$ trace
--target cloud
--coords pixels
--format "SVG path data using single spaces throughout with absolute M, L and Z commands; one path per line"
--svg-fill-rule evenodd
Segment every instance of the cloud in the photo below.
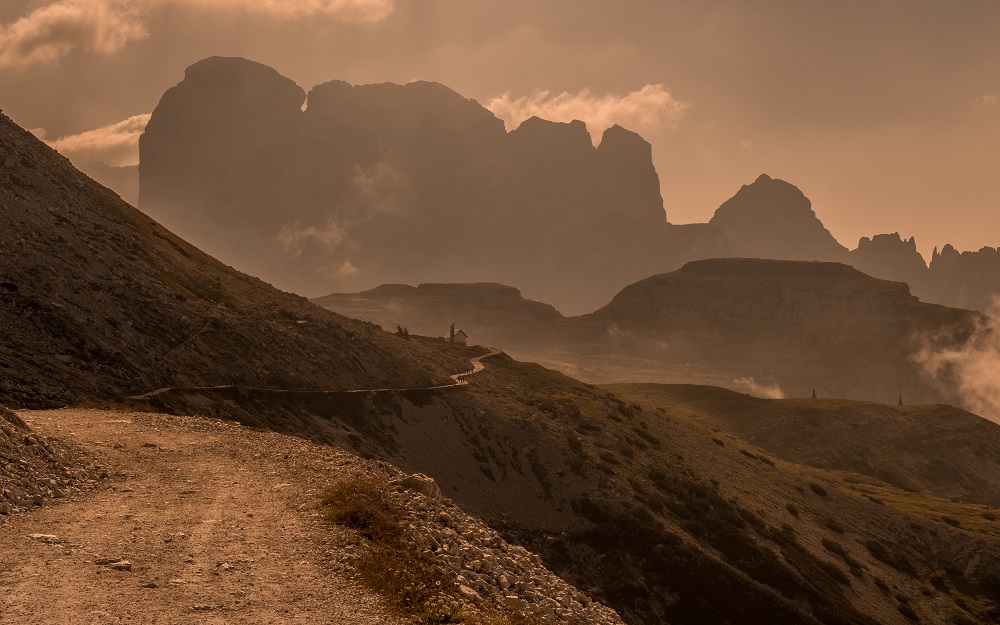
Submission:
M 1000 422 L 1000 297 L 995 297 L 987 315 L 980 321 L 968 340 L 958 345 L 941 346 L 938 342 L 926 338 L 914 359 L 922 368 L 925 374 L 943 390 L 951 392 L 957 391 L 964 405 L 980 416 Z
M 33 10 L 9 24 L 0 24 L 0 68 L 21 68 L 37 64 L 54 62 L 76 50 L 108 55 L 118 52 L 130 42 L 147 38 L 150 12 L 157 7 L 171 5 L 191 9 L 246 13 L 270 19 L 290 20 L 306 18 L 327 18 L 350 22 L 378 22 L 387 18 L 395 11 L 395 0 L 58 0 L 50 4 Z
M 535 116 L 552 121 L 567 122 L 580 119 L 585 122 L 596 141 L 605 129 L 617 124 L 638 132 L 656 132 L 677 126 L 688 104 L 675 100 L 663 84 L 651 84 L 624 96 L 608 95 L 598 96 L 585 89 L 577 93 L 564 92 L 555 96 L 550 91 L 540 91 L 532 95 L 513 99 L 508 92 L 490 100 L 485 106 L 510 127 L 515 127 L 528 118 Z
M 734 384 L 741 388 L 745 388 L 753 396 L 771 399 L 783 399 L 785 396 L 784 392 L 779 385 L 775 383 L 770 385 L 760 384 L 752 377 L 743 377 L 733 381 Z
M 77 163 L 98 162 L 114 166 L 133 165 L 139 163 L 138 141 L 150 118 L 150 114 L 140 114 L 122 121 L 92 130 L 47 141 L 50 146 Z M 46 140 L 44 133 L 39 138 Z
M 345 232 L 343 228 L 330 219 L 324 226 L 313 225 L 304 227 L 294 226 L 283 226 L 277 236 L 278 240 L 285 249 L 297 257 L 301 256 L 311 245 L 318 245 L 322 252 L 329 253 L 340 245 L 345 240 Z
M 995 106 L 1000 102 L 1000 92 L 995 93 L 984 95 L 980 98 L 981 105 L 990 107 Z
M 38 8 L 10 24 L 0 26 L 0 67 L 18 67 L 55 61 L 75 49 L 81 49 L 102 54 L 111 54 L 118 51 L 130 41 L 147 37 L 147 32 L 139 14 L 140 3 L 126 0 L 61 0 L 52 4 Z

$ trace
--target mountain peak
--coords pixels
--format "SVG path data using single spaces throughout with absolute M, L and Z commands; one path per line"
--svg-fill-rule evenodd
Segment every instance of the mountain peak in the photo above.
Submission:
M 840 245 L 817 217 L 808 198 L 796 186 L 762 173 L 753 184 L 743 186 L 737 194 L 720 206 L 709 223 L 718 227 L 733 240 L 746 256 L 792 260 L 846 261 L 847 249 Z

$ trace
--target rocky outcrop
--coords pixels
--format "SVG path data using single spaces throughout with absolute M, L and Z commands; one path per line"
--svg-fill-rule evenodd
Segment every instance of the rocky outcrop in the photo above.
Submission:
M 753 184 L 743 186 L 737 194 L 718 208 L 710 223 L 718 227 L 738 246 L 741 256 L 785 260 L 814 260 L 844 262 L 848 252 L 831 234 L 817 217 L 808 198 L 794 185 L 762 174 Z
M 928 271 L 928 277 L 930 296 L 936 301 L 944 301 L 954 306 L 992 313 L 996 313 L 996 298 L 1000 292 L 1000 248 L 985 247 L 975 252 L 958 252 L 952 245 L 947 245 L 939 252 L 935 249 Z
M 353 85 L 338 80 L 319 85 L 307 94 L 273 70 L 247 60 L 211 58 L 190 67 L 183 81 L 163 95 L 140 142 L 141 209 L 232 265 L 301 294 L 359 290 L 386 283 L 490 281 L 514 285 L 571 313 L 593 310 L 624 285 L 649 274 L 678 268 L 678 261 L 698 257 L 666 221 L 649 143 L 621 127 L 609 128 L 596 148 L 582 121 L 562 124 L 531 118 L 507 134 L 502 122 L 480 105 L 437 83 Z M 713 252 L 734 249 L 717 228 L 704 231 Z
M 866 274 L 884 279 L 907 283 L 918 297 L 925 293 L 927 277 L 927 265 L 917 249 L 914 237 L 904 241 L 898 233 L 876 235 L 872 238 L 864 237 L 860 239 L 858 247 L 850 252 L 850 264 Z

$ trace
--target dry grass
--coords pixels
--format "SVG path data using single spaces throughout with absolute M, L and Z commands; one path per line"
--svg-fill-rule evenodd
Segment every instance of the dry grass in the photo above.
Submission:
M 405 509 L 392 495 L 385 481 L 368 478 L 357 478 L 338 482 L 328 491 L 321 501 L 327 522 L 355 530 L 369 542 L 355 561 L 355 569 L 362 583 L 384 597 L 391 611 L 422 624 L 464 623 L 468 625 L 540 625 L 545 622 L 536 616 L 489 609 L 484 606 L 473 606 L 457 601 L 458 589 L 454 577 L 432 556 L 419 550 L 405 525 Z

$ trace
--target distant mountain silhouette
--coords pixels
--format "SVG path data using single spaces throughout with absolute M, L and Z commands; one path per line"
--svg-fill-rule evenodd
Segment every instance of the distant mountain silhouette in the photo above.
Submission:
M 447 336 L 450 323 L 456 323 L 476 344 L 501 346 L 518 345 L 539 335 L 549 332 L 563 320 L 563 316 L 550 305 L 523 298 L 517 289 L 499 284 L 478 283 L 474 284 L 421 284 L 416 287 L 392 284 L 384 285 L 368 291 L 354 294 L 334 294 L 314 299 L 313 302 L 346 316 L 375 323 L 390 331 L 402 325 L 411 333 L 434 337 Z
M 774 259 L 834 261 L 848 264 L 874 277 L 907 283 L 914 294 L 923 300 L 952 307 L 983 311 L 990 310 L 993 297 L 1000 293 L 1000 250 L 987 247 L 975 252 L 959 252 L 949 244 L 932 256 L 929 266 L 918 252 L 914 238 L 903 240 L 897 232 L 861 238 L 856 249 L 849 251 L 837 242 L 816 216 L 809 201 L 798 188 L 786 182 L 761 175 L 753 184 L 744 186 L 735 196 L 720 206 L 710 223 L 720 228 L 737 246 L 743 256 Z
M 452 283 L 491 282 L 516 285 L 530 298 L 550 302 L 567 315 L 594 310 L 627 284 L 648 276 L 677 269 L 688 261 L 716 257 L 747 257 L 844 262 L 880 278 L 906 281 L 922 300 L 983 311 L 1000 288 L 1000 253 L 991 248 L 960 254 L 948 245 L 926 265 L 913 244 L 884 235 L 863 239 L 852 252 L 835 239 L 812 210 L 810 201 L 795 185 L 763 175 L 722 204 L 708 224 L 672 225 L 666 219 L 650 145 L 642 137 L 617 125 L 607 130 L 596 148 L 583 122 L 557 123 L 531 117 L 509 133 L 489 110 L 438 83 L 354 85 L 338 80 L 315 86 L 309 93 L 273 69 L 246 59 L 213 57 L 189 66 L 181 83 L 165 92 L 141 138 L 140 209 L 223 261 L 277 285 L 307 295 L 365 290 L 386 283 Z M 131 200 L 127 172 L 93 172 Z
M 807 197 L 795 186 L 762 173 L 753 184 L 743 186 L 737 194 L 719 207 L 710 222 L 721 229 L 738 246 L 740 256 L 784 260 L 815 260 L 845 262 L 849 252 L 837 241 L 816 216 Z
M 448 379 L 448 373 L 462 370 L 466 363 L 383 333 L 372 326 L 336 315 L 226 266 L 181 239 L 72 167 L 69 161 L 0 114 L 0 333 L 0 403 L 22 407 L 58 406 L 92 400 L 108 400 L 161 387 L 236 384 L 302 389 L 356 388 L 419 385 Z
M 607 130 L 596 148 L 582 122 L 563 124 L 531 118 L 509 133 L 500 120 L 482 106 L 437 83 L 353 85 L 334 80 L 306 92 L 270 68 L 244 59 L 215 57 L 189 67 L 182 82 L 165 93 L 140 141 L 141 209 L 231 264 L 283 287 L 312 294 L 363 289 L 389 282 L 456 282 L 489 281 L 512 284 L 569 312 L 590 310 L 604 302 L 623 285 L 651 274 L 676 268 L 689 259 L 733 254 L 734 246 L 712 225 L 673 227 L 666 221 L 650 145 L 635 133 L 616 126 Z
M 981 317 L 978 313 L 920 302 L 904 283 L 875 279 L 841 263 L 739 259 L 715 259 L 690 262 L 678 271 L 654 276 L 627 286 L 606 305 L 592 314 L 566 318 L 540 303 L 522 299 L 515 289 L 493 285 L 422 285 L 418 288 L 390 285 L 355 295 L 339 294 L 314 300 L 336 312 L 393 327 L 397 324 L 439 337 L 451 320 L 472 331 L 477 341 L 490 341 L 522 359 L 533 359 L 594 383 L 642 380 L 707 384 L 748 391 L 754 383 L 793 397 L 806 397 L 814 387 L 822 396 L 893 402 L 901 392 L 911 402 L 963 402 L 951 389 L 941 390 L 926 377 L 912 357 L 925 344 L 957 345 L 968 337 Z

